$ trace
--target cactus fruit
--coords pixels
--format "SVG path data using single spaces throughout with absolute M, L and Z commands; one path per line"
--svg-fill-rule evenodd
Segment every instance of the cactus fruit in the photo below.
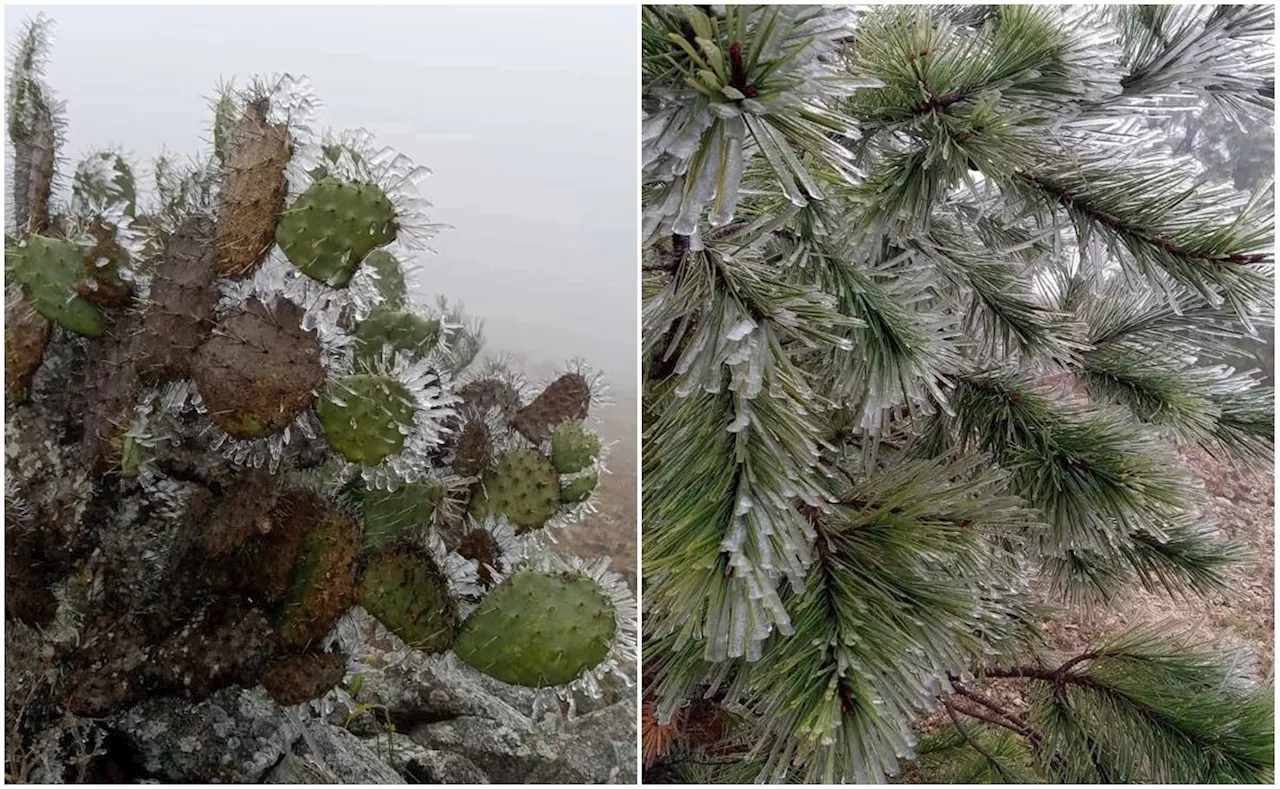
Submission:
M 560 498 L 565 504 L 578 503 L 586 500 L 596 488 L 598 484 L 598 475 L 592 474 L 577 478 L 567 483 L 562 483 Z
M 288 656 L 276 660 L 267 666 L 262 675 L 261 683 L 271 697 L 282 706 L 292 706 L 319 698 L 342 681 L 346 668 L 344 656 L 339 652 L 325 652 Z
M 481 672 L 507 683 L 529 687 L 547 687 L 567 684 L 603 661 L 608 654 L 616 627 L 612 604 L 593 581 L 582 576 L 525 570 L 516 573 L 489 593 L 474 612 L 464 622 L 453 647 L 458 657 Z
M 465 425 L 457 442 L 453 467 L 454 473 L 461 477 L 471 477 L 478 476 L 488 467 L 492 448 L 492 443 L 487 425 L 482 421 L 472 420 Z
M 406 536 L 412 526 L 431 522 L 435 511 L 445 495 L 445 487 L 438 482 L 408 483 L 394 491 L 369 490 L 364 497 L 364 545 L 366 551 L 374 551 L 389 547 Z
M 374 557 L 364 571 L 360 589 L 360 604 L 389 630 L 415 649 L 428 653 L 443 652 L 452 646 L 456 635 L 458 614 L 456 602 L 450 594 L 445 577 L 430 559 L 412 554 L 384 551 Z
M 83 251 L 73 242 L 32 235 L 20 248 L 6 250 L 7 263 L 17 281 L 21 283 L 32 306 L 42 315 L 71 332 L 91 337 L 100 337 L 103 330 L 103 316 L 96 306 L 79 297 L 76 292 L 76 284 L 83 274 Z
M 302 310 L 288 301 L 280 301 L 270 310 L 255 298 L 243 310 L 226 318 L 197 352 L 192 364 L 192 375 L 213 421 L 231 436 L 242 439 L 261 438 L 283 429 L 312 402 L 325 374 L 315 333 L 301 329 Z
M 364 321 L 357 326 L 355 356 L 357 368 L 369 372 L 375 371 L 386 347 L 392 348 L 399 356 L 415 362 L 420 360 L 436 347 L 440 331 L 440 321 L 430 320 L 408 312 L 401 312 L 381 307 L 375 307 Z
M 459 388 L 459 395 L 463 402 L 463 409 L 473 414 L 482 415 L 492 409 L 498 409 L 506 418 L 520 408 L 520 394 L 511 384 L 496 378 L 483 378 L 471 382 Z
M 341 513 L 327 511 L 304 537 L 292 574 L 291 586 L 278 629 L 281 639 L 286 645 L 301 648 L 324 635 L 344 612 L 356 602 L 357 592 L 356 564 L 362 544 L 360 529 L 355 520 Z
M 263 259 L 275 236 L 278 219 L 285 206 L 287 190 L 285 170 L 293 151 L 293 141 L 286 124 L 267 122 L 267 100 L 263 98 L 249 103 L 239 121 L 226 133 L 216 243 L 216 266 L 219 277 L 241 277 L 251 274 Z
M 168 239 L 154 277 L 150 294 L 152 304 L 143 321 L 143 340 L 140 344 L 139 372 L 145 379 L 161 382 L 189 378 L 191 362 L 196 352 L 209 336 L 217 296 L 214 254 L 215 222 L 206 216 L 191 216 L 185 220 Z
M 378 185 L 352 183 L 333 177 L 325 177 L 311 185 L 281 217 L 277 228 L 276 239 L 289 261 L 305 274 L 332 287 L 344 287 L 362 260 L 374 249 L 395 240 L 398 230 L 394 206 Z
M 579 373 L 566 373 L 552 383 L 530 404 L 518 412 L 511 420 L 511 425 L 530 441 L 540 445 L 549 438 L 555 426 L 568 421 L 580 422 L 586 418 L 590 402 L 590 389 L 586 379 Z
M 550 460 L 533 450 L 518 449 L 506 452 L 494 467 L 484 474 L 481 487 L 474 493 L 471 504 L 471 511 L 474 516 L 505 515 L 522 533 L 543 527 L 555 514 L 560 504 L 560 493 L 558 476 Z
M 375 465 L 387 457 L 402 452 L 405 442 L 405 436 L 414 426 L 415 405 L 407 388 L 398 380 L 389 376 L 358 374 L 329 381 L 316 404 L 316 414 L 324 430 L 327 443 L 350 461 L 370 466 Z
M 376 288 L 383 300 L 382 305 L 393 310 L 402 310 L 405 306 L 407 292 L 402 264 L 395 256 L 383 249 L 375 249 L 366 256 L 364 264 L 372 269 L 377 275 Z
M 5 382 L 7 393 L 14 402 L 25 398 L 30 380 L 41 364 L 51 330 L 50 322 L 36 311 L 18 290 L 14 289 L 7 294 L 4 327 L 5 361 Z
M 588 431 L 580 425 L 572 422 L 559 424 L 554 430 L 551 439 L 551 453 L 552 461 L 558 473 L 569 474 L 581 471 L 593 463 L 600 453 L 601 443 L 599 436 Z

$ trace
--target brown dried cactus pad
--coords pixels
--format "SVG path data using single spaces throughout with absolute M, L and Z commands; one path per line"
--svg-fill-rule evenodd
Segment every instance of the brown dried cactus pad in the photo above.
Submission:
M 324 635 L 344 612 L 357 602 L 357 560 L 362 550 L 362 536 L 359 524 L 350 516 L 336 512 L 327 512 L 311 529 L 304 539 L 292 572 L 290 591 L 283 610 L 279 630 L 282 639 L 289 647 L 304 648 Z
M 222 173 L 216 247 L 216 266 L 219 277 L 239 277 L 251 274 L 263 259 L 274 240 L 277 223 L 285 205 L 287 190 L 285 170 L 293 150 L 293 143 L 287 125 L 268 123 L 265 117 L 266 100 L 250 104 L 229 135 L 227 155 Z
M 301 329 L 302 310 L 286 300 L 269 309 L 257 300 L 251 300 L 244 310 L 226 318 L 197 352 L 192 364 L 192 375 L 213 421 L 233 437 L 244 439 L 261 438 L 280 431 L 313 401 L 325 377 L 315 332 Z
M 219 557 L 228 555 L 243 545 L 256 534 L 273 528 L 270 512 L 279 493 L 277 478 L 265 469 L 260 468 L 243 472 L 236 477 L 225 496 L 214 507 L 201 533 L 203 548 L 211 556 Z
M 499 409 L 505 418 L 520 407 L 519 392 L 507 382 L 492 377 L 473 381 L 461 387 L 458 391 L 465 409 L 474 414 L 481 415 L 494 408 Z
M 38 313 L 22 296 L 19 288 L 12 288 L 7 296 L 4 326 L 5 362 L 5 378 L 7 391 L 11 398 L 18 400 L 25 398 L 30 381 L 43 360 L 43 354 L 50 335 L 51 327 L 50 322 Z
M 155 381 L 171 381 L 189 377 L 191 361 L 196 351 L 209 336 L 217 294 L 212 250 L 216 226 L 211 218 L 194 216 L 187 219 L 168 240 L 151 288 L 150 305 L 145 317 L 139 345 L 140 357 L 139 370 L 144 378 Z
M 256 684 L 275 646 L 269 621 L 260 610 L 220 606 L 215 604 L 180 631 L 176 632 L 157 647 L 154 659 L 148 662 L 146 674 L 160 689 L 189 699 L 203 700 L 224 687 Z
M 84 253 L 84 278 L 77 285 L 77 294 L 86 301 L 106 307 L 119 306 L 128 302 L 133 290 L 129 282 L 122 278 L 121 272 L 129 263 L 129 254 L 116 240 L 115 229 L 96 219 L 88 225 L 87 235 L 95 241 Z
M 516 413 L 510 421 L 511 425 L 525 437 L 536 444 L 541 444 L 550 438 L 555 426 L 566 421 L 580 422 L 586 418 L 590 402 L 590 390 L 586 379 L 578 373 L 567 373 L 554 381 L 530 404 Z
M 491 440 L 488 428 L 484 422 L 472 419 L 464 428 L 458 441 L 453 468 L 455 474 L 462 477 L 479 476 L 488 466 L 491 454 Z
M 345 658 L 339 651 L 315 654 L 304 654 L 278 659 L 267 667 L 262 676 L 262 684 L 272 698 L 282 706 L 293 706 L 322 696 L 342 681 L 345 671 Z

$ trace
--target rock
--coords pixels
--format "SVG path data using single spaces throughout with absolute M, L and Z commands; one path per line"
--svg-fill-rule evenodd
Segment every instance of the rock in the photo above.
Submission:
M 251 689 L 228 688 L 197 704 L 170 696 L 153 698 L 136 705 L 120 716 L 114 728 L 123 735 L 146 773 L 168 781 L 186 783 L 256 783 L 286 754 L 298 736 L 297 728 L 289 721 L 284 712 L 259 686 Z
M 485 773 L 465 756 L 445 751 L 429 750 L 416 743 L 407 735 L 395 733 L 389 737 L 389 746 L 386 756 L 395 769 L 411 782 L 437 784 L 480 784 L 491 783 Z
M 376 740 L 362 740 L 346 730 L 321 721 L 310 720 L 304 723 L 303 731 L 292 752 L 267 774 L 265 783 L 402 784 L 405 780 L 395 769 L 382 759 L 387 747 L 379 748 Z

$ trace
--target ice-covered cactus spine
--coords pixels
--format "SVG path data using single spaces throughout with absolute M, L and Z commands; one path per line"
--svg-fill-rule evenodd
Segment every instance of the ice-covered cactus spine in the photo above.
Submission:
M 43 626 L 55 599 L 50 584 L 84 576 L 100 586 L 123 565 L 147 582 L 110 585 L 108 594 L 125 616 L 84 617 L 83 650 L 73 662 L 66 709 L 95 717 L 154 693 L 201 698 L 226 685 L 260 683 L 282 705 L 300 705 L 329 693 L 345 674 L 352 645 L 339 643 L 337 625 L 359 605 L 410 648 L 448 657 L 505 682 L 571 693 L 596 691 L 604 675 L 628 675 L 635 648 L 635 610 L 628 589 L 606 564 L 556 557 L 548 534 L 591 513 L 607 448 L 589 425 L 590 410 L 604 402 L 601 378 L 578 362 L 543 387 L 532 387 L 500 359 L 479 363 L 482 328 L 445 300 L 424 307 L 407 287 L 425 240 L 443 227 L 429 222 L 418 189 L 426 171 L 362 133 L 321 134 L 312 130 L 319 105 L 305 80 L 282 75 L 221 89 L 214 103 L 210 151 L 186 169 L 156 159 L 154 190 L 139 189 L 129 157 L 114 148 L 91 153 L 75 169 L 69 206 L 52 205 L 43 155 L 57 148 L 57 106 L 38 69 L 48 40 L 36 25 L 11 66 L 10 139 L 23 155 L 15 224 L 6 239 L 6 366 L 13 410 L 25 393 L 80 388 L 67 402 L 78 434 L 77 486 L 67 486 L 59 510 L 89 524 L 84 544 L 66 552 L 55 578 L 24 577 L 23 588 Z M 172 534 L 170 555 L 144 562 L 134 552 L 110 553 L 128 539 L 93 534 L 128 520 L 91 509 L 109 500 Z M 41 484 L 35 470 L 10 468 L 15 495 Z M 15 548 L 22 557 L 51 551 L 49 537 Z M 34 528 L 38 518 L 15 509 L 14 519 Z M 40 370 L 50 352 L 57 356 L 56 370 Z

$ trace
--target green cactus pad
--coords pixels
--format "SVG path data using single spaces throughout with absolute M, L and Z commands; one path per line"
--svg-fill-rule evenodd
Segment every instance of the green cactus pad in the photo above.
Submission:
M 373 551 L 389 547 L 404 536 L 411 526 L 431 522 L 436 508 L 443 499 L 445 492 L 444 486 L 438 482 L 408 483 L 394 491 L 370 490 L 366 493 L 363 504 L 365 524 L 364 535 L 365 551 Z
M 481 672 L 507 683 L 529 687 L 547 687 L 567 684 L 606 659 L 616 628 L 613 606 L 597 585 L 586 577 L 521 570 L 490 592 L 463 625 L 453 648 L 458 657 Z
M 307 275 L 332 287 L 344 287 L 360 263 L 374 249 L 395 240 L 398 230 L 393 203 L 377 185 L 351 183 L 332 177 L 326 177 L 312 184 L 281 217 L 276 232 L 276 240 L 291 263 Z
M 77 296 L 77 284 L 83 274 L 83 251 L 73 242 L 32 235 L 26 242 L 25 246 L 6 250 L 6 264 L 17 281 L 22 284 L 25 294 L 34 309 L 49 320 L 71 332 L 92 337 L 100 337 L 103 330 L 103 316 L 96 306 Z
M 356 561 L 360 553 L 361 539 L 359 525 L 351 518 L 340 513 L 328 512 L 306 534 L 292 571 L 290 587 L 278 628 L 281 639 L 288 646 L 303 648 L 325 634 L 343 613 L 355 603 L 357 594 Z
M 402 452 L 405 441 L 405 433 L 414 427 L 415 405 L 409 392 L 403 384 L 391 376 L 358 374 L 332 380 L 327 383 L 316 404 L 316 414 L 324 430 L 326 441 L 349 461 L 374 466 L 387 457 Z
M 457 630 L 458 617 L 457 604 L 450 594 L 446 580 L 434 563 L 424 557 L 388 551 L 381 553 L 372 560 L 363 575 L 360 590 L 360 604 L 389 630 L 415 649 L 429 653 L 444 652 L 453 645 Z
M 394 255 L 382 249 L 375 249 L 364 259 L 364 264 L 372 268 L 378 275 L 376 287 L 383 299 L 383 306 L 397 310 L 404 308 L 407 292 L 402 265 Z
M 401 312 L 377 306 L 357 328 L 356 335 L 355 360 L 357 368 L 367 371 L 375 371 L 377 362 L 382 356 L 384 347 L 389 346 L 402 356 L 415 362 L 423 358 L 436 346 L 440 330 L 440 321 L 426 319 L 408 312 Z
M 586 500 L 596 488 L 598 484 L 598 476 L 594 474 L 585 476 L 562 485 L 561 490 L 561 501 L 565 503 L 579 503 Z
M 556 427 L 552 435 L 551 444 L 551 453 L 552 461 L 558 473 L 567 474 L 579 472 L 591 464 L 599 454 L 601 449 L 600 437 L 588 431 L 580 425 L 572 422 L 567 422 Z
M 555 514 L 560 504 L 560 493 L 558 476 L 550 460 L 536 451 L 528 450 L 513 450 L 504 454 L 495 466 L 484 474 L 482 484 L 472 498 L 471 513 L 479 518 L 491 515 L 505 515 L 522 533 L 540 528 Z

